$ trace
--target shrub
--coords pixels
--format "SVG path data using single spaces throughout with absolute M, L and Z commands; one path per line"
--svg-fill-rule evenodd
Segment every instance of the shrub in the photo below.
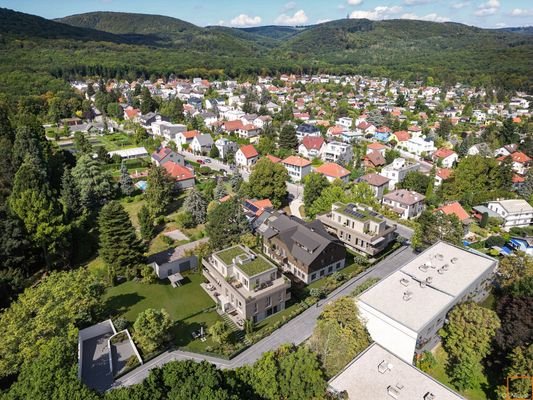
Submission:
M 196 225 L 193 217 L 191 213 L 187 211 L 185 212 L 179 213 L 176 217 L 176 222 L 180 228 L 189 229 L 194 228 Z
M 141 269 L 142 281 L 143 283 L 152 284 L 156 282 L 157 281 L 157 277 L 152 267 L 148 265 L 146 265 Z
M 129 321 L 122 317 L 118 317 L 113 321 L 113 325 L 114 325 L 117 331 L 121 331 L 129 328 L 130 324 Z
M 503 247 L 506 243 L 506 239 L 500 236 L 490 236 L 485 242 L 485 246 L 488 248 L 490 248 L 494 246 L 501 247 Z
M 172 246 L 173 245 L 175 241 L 171 237 L 164 235 L 162 235 L 161 238 L 162 241 L 166 244 L 170 246 Z

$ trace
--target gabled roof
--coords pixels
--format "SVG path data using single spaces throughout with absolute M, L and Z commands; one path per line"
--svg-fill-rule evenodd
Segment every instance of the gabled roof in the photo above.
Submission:
M 380 150 L 388 148 L 386 146 L 382 144 L 377 142 L 374 142 L 367 145 L 367 149 L 374 150 Z
M 314 150 L 312 149 L 318 150 L 322 147 L 324 143 L 324 139 L 320 136 L 320 137 L 319 137 L 308 136 L 304 137 L 301 144 L 308 150 Z
M 157 151 L 152 154 L 151 158 L 158 162 L 159 162 L 174 152 L 170 148 L 164 147 L 163 147 Z
M 248 159 L 259 156 L 258 155 L 258 153 L 254 146 L 250 144 L 251 145 L 244 145 L 240 147 L 240 150 L 246 158 L 247 159 Z
M 446 180 L 449 179 L 453 171 L 452 169 L 448 168 L 439 168 L 437 171 L 436 175 L 440 177 L 442 180 Z
M 524 153 L 519 151 L 517 151 L 513 153 L 509 156 L 512 158 L 513 162 L 520 163 L 526 163 L 531 161 L 532 159 Z
M 343 167 L 335 163 L 326 163 L 316 168 L 315 167 L 315 172 L 322 174 L 329 177 L 335 178 L 339 178 L 339 179 L 347 176 L 351 173 L 349 171 Z
M 394 132 L 394 134 L 399 142 L 408 141 L 411 137 L 410 133 L 407 131 L 402 131 L 404 130 L 400 131 Z
M 421 132 L 422 130 L 419 126 L 413 125 L 411 126 L 409 126 L 408 129 L 409 132 Z
M 274 163 L 278 163 L 282 161 L 281 159 L 272 155 L 268 154 L 265 157 L 269 159 L 270 161 Z
M 404 205 L 412 205 L 424 200 L 425 196 L 414 191 L 410 191 L 405 189 L 399 189 L 394 191 L 393 191 L 384 195 L 384 198 L 393 201 L 397 202 Z
M 224 122 L 224 129 L 229 132 L 245 128 L 241 120 L 236 120 L 234 121 L 228 121 Z
M 376 173 L 371 173 L 360 177 L 358 181 L 363 181 L 368 183 L 369 185 L 374 186 L 382 186 L 388 183 L 391 180 L 388 178 L 383 176 Z
M 311 163 L 310 161 L 304 158 L 297 156 L 295 156 L 291 155 L 283 160 L 282 163 L 296 166 L 303 167 L 310 165 Z
M 364 159 L 369 162 L 374 166 L 381 166 L 386 164 L 386 160 L 382 154 L 378 151 L 374 150 L 365 155 Z
M 169 161 L 162 165 L 168 173 L 174 178 L 178 181 L 188 180 L 189 179 L 193 179 L 194 175 L 192 171 L 185 167 L 175 163 L 173 161 Z
M 460 204 L 459 202 L 455 201 L 442 206 L 437 209 L 438 211 L 442 211 L 444 214 L 449 215 L 456 215 L 458 219 L 462 222 L 468 219 L 469 219 L 469 215 Z
M 445 148 L 440 148 L 434 152 L 433 156 L 440 159 L 444 159 L 455 154 L 456 154 L 453 150 Z
M 189 130 L 191 131 L 186 131 L 181 133 L 181 135 L 187 139 L 192 139 L 195 137 L 200 135 L 200 132 L 197 130 Z

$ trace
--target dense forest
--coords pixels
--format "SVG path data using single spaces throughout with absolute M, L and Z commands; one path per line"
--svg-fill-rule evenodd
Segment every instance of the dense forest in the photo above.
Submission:
M 453 84 L 458 81 L 479 85 L 498 86 L 506 89 L 531 91 L 533 84 L 530 60 L 533 56 L 533 36 L 527 34 L 477 28 L 459 24 L 404 20 L 375 21 L 350 19 L 334 21 L 302 28 L 277 27 L 273 26 L 239 29 L 220 27 L 202 28 L 174 18 L 151 15 L 101 12 L 77 15 L 53 21 L 0 8 L 0 54 L 3 61 L 0 67 L 0 91 L 10 95 L 31 94 L 40 95 L 49 91 L 56 92 L 64 81 L 81 77 L 95 77 L 133 79 L 140 77 L 177 75 L 185 77 L 198 76 L 209 78 L 245 78 L 259 74 L 302 73 L 356 73 L 402 79 L 415 80 L 431 78 L 436 84 Z

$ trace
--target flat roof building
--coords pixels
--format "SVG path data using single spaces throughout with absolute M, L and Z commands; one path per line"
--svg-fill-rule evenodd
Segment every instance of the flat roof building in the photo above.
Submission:
M 485 298 L 498 261 L 490 257 L 443 242 L 437 242 L 418 256 L 361 294 L 357 300 L 361 315 L 365 321 L 369 332 L 374 340 L 406 361 L 411 362 L 415 353 L 419 353 L 434 347 L 439 341 L 437 333 L 442 326 L 447 313 L 454 305 L 468 300 L 479 301 Z
M 379 400 L 401 399 L 412 400 L 460 400 L 464 398 L 431 377 L 387 350 L 375 342 L 351 362 L 329 382 L 329 391 L 343 399 L 340 394 L 346 394 L 350 400 L 366 399 Z

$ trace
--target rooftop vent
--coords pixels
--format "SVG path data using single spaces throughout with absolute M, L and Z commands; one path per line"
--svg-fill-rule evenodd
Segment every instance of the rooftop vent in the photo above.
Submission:
M 400 389 L 397 388 L 397 387 L 390 385 L 389 387 L 388 385 L 387 392 L 388 394 L 395 399 L 399 399 L 398 398 L 400 394 Z
M 428 268 L 429 267 L 425 264 L 423 264 L 419 266 L 419 270 L 421 270 L 423 272 L 427 272 Z
M 453 257 L 450 261 L 453 265 L 454 264 L 458 262 L 458 258 L 457 257 Z
M 442 274 L 440 275 L 444 274 L 445 271 L 441 268 L 440 268 L 437 270 L 438 274 Z
M 439 253 L 435 255 L 435 258 L 441 261 L 442 261 L 444 257 L 443 254 Z
M 425 288 L 427 285 L 426 281 L 421 281 L 420 283 L 420 287 L 423 288 Z
M 408 286 L 409 284 L 409 280 L 405 278 L 401 278 L 403 279 L 400 279 L 400 283 L 404 286 Z
M 428 277 L 427 277 L 425 281 L 426 281 L 427 284 L 431 284 L 432 282 L 432 277 L 430 276 Z
M 378 366 L 378 371 L 382 374 L 386 373 L 388 371 L 392 370 L 393 366 L 391 363 L 387 363 L 384 359 Z
M 405 301 L 409 301 L 412 297 L 413 293 L 410 291 L 405 291 L 403 295 L 403 300 Z
M 449 264 L 445 264 L 440 268 L 444 271 L 448 271 L 449 267 Z
M 429 392 L 428 392 L 424 395 L 423 400 L 433 400 L 435 399 L 435 395 L 433 393 Z

